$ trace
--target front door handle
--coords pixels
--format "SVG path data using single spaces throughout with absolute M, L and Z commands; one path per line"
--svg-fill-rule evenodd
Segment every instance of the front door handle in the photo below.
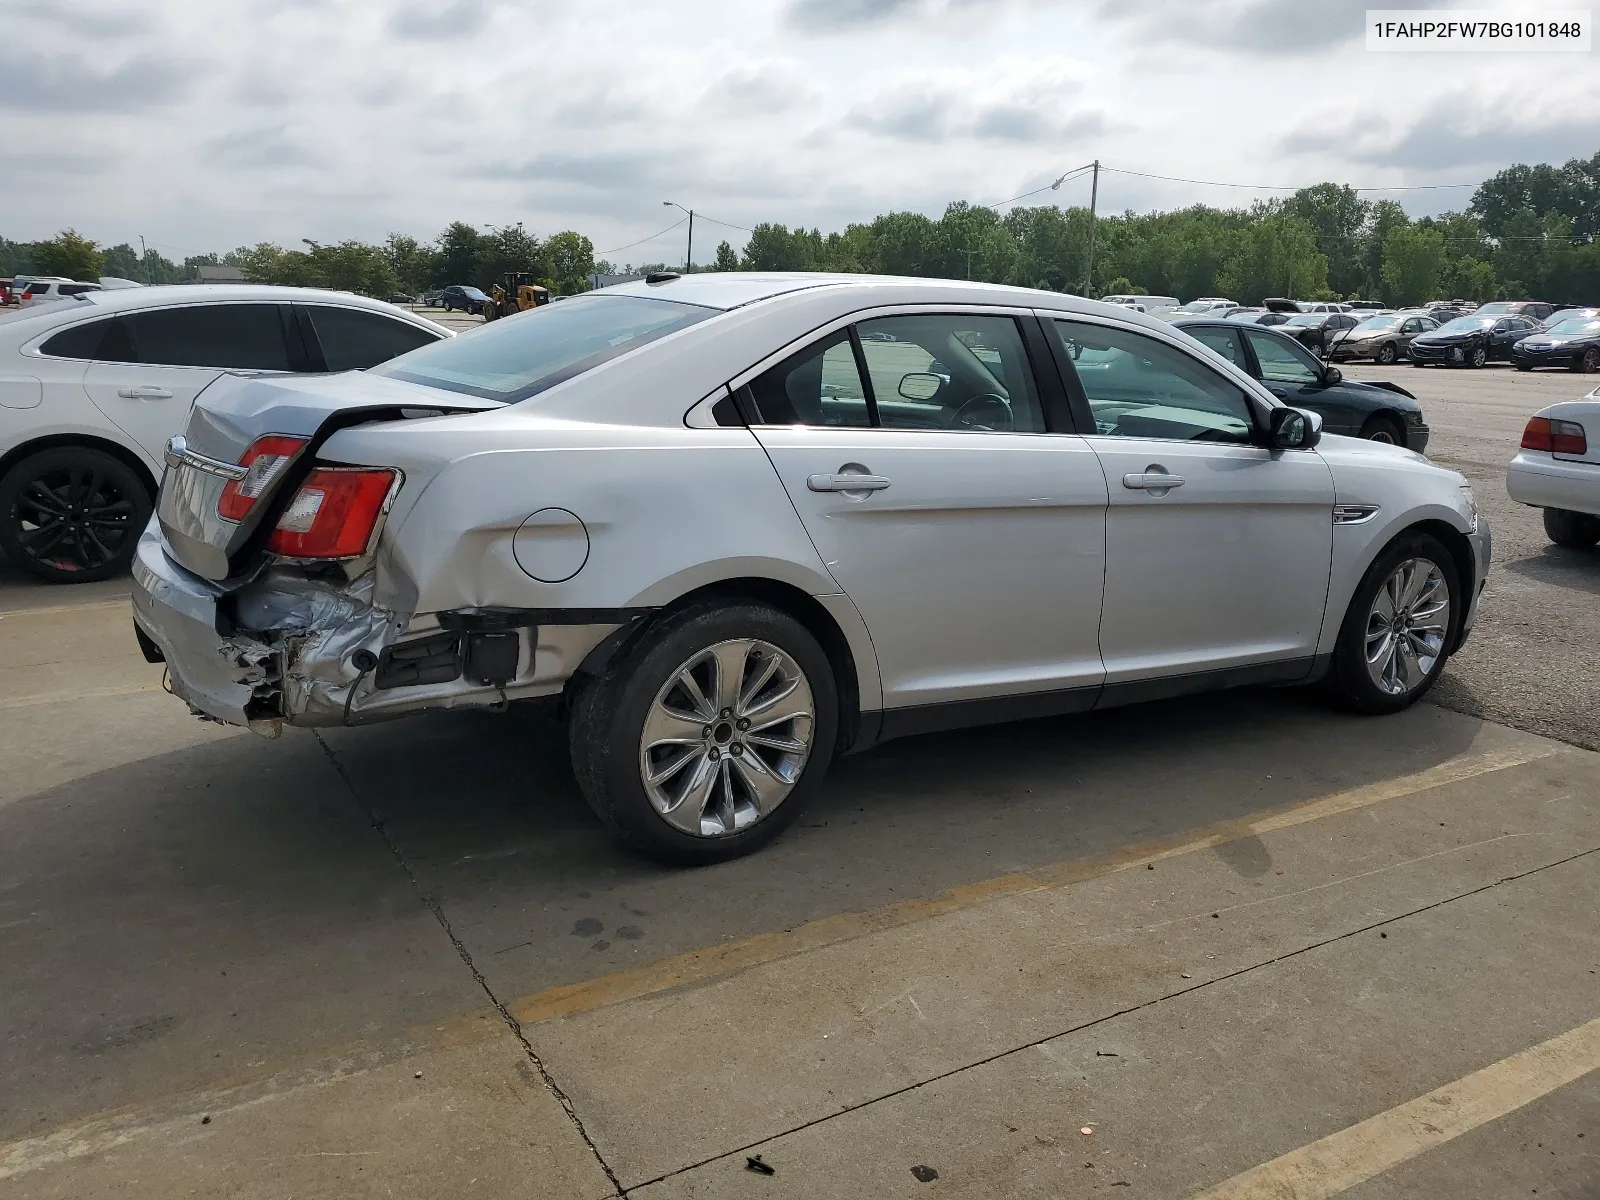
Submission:
M 164 399 L 171 398 L 173 394 L 170 390 L 148 384 L 118 389 L 119 397 L 131 399 Z
M 1128 473 L 1123 476 L 1123 487 L 1132 490 L 1145 490 L 1151 492 L 1163 492 L 1184 485 L 1184 478 L 1163 472 L 1148 471 L 1140 473 Z
M 845 492 L 882 490 L 890 487 L 890 480 L 881 476 L 851 473 L 825 474 L 808 475 L 807 488 L 815 492 Z

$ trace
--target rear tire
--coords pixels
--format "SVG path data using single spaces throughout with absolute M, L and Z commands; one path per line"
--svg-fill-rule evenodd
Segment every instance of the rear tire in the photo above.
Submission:
M 1600 371 L 1600 349 L 1592 347 L 1584 352 L 1582 356 L 1574 365 L 1574 370 L 1580 373 L 1592 374 Z
M 599 676 L 577 689 L 568 733 L 572 762 L 580 788 L 591 807 L 623 842 L 645 857 L 674 865 L 704 865 L 740 857 L 764 846 L 795 820 L 822 783 L 835 749 L 838 718 L 837 688 L 830 660 L 810 632 L 790 615 L 753 601 L 711 600 L 666 617 L 617 655 Z M 798 716 L 781 716 L 791 706 Z
M 114 455 L 88 446 L 65 446 L 36 452 L 15 465 L 0 482 L 0 548 L 14 565 L 49 583 L 76 583 L 103 580 L 127 571 L 152 511 L 153 499 L 140 475 Z
M 1361 713 L 1386 714 L 1404 710 L 1426 694 L 1441 674 L 1461 620 L 1465 595 L 1455 562 L 1441 542 L 1426 533 L 1403 534 L 1381 552 L 1364 575 L 1351 600 L 1336 643 L 1328 685 L 1335 699 L 1343 706 Z
M 1548 537 L 1555 544 L 1565 547 L 1581 549 L 1591 548 L 1600 542 L 1600 517 L 1588 514 L 1550 508 L 1543 509 L 1543 524 Z

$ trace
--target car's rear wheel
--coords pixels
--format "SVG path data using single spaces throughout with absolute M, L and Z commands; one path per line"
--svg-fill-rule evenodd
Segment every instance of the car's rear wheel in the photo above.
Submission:
M 1600 517 L 1588 514 L 1550 508 L 1543 509 L 1543 521 L 1547 535 L 1553 543 L 1566 547 L 1577 548 L 1588 548 L 1600 543 Z
M 1403 429 L 1398 421 L 1391 417 L 1379 414 L 1371 417 L 1364 423 L 1360 431 L 1360 436 L 1364 439 L 1386 444 L 1403 446 L 1405 442 Z
M 667 617 L 612 661 L 600 676 L 577 689 L 568 736 L 575 773 L 589 805 L 625 843 L 651 859 L 695 866 L 731 859 L 759 849 L 790 824 L 819 787 L 834 752 L 838 717 L 837 690 L 830 660 L 810 632 L 788 614 L 755 602 L 706 602 Z
M 20 461 L 0 481 L 0 547 L 13 564 L 45 581 L 60 583 L 88 582 L 109 578 L 128 569 L 152 509 L 152 499 L 141 476 L 119 459 L 97 448 L 68 446 L 40 451 Z
M 1392 713 L 1410 706 L 1431 688 L 1443 669 L 1459 615 L 1461 588 L 1456 565 L 1443 544 L 1430 535 L 1419 533 L 1402 536 L 1383 551 L 1367 571 L 1350 602 L 1335 649 L 1329 682 L 1336 697 L 1349 708 L 1368 713 Z
M 1574 369 L 1582 373 L 1593 373 L 1600 372 L 1600 349 L 1592 347 L 1586 350 L 1576 364 Z
M 1398 347 L 1393 343 L 1385 343 L 1378 351 L 1375 357 L 1376 362 L 1382 365 L 1392 365 L 1398 358 Z

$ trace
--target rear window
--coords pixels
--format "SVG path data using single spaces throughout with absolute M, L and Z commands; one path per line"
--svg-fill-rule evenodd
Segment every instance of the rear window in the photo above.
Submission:
M 511 403 L 526 399 L 627 352 L 714 315 L 717 309 L 643 297 L 586 295 L 496 321 L 457 337 L 436 342 L 379 366 L 372 373 L 450 391 Z
M 118 317 L 78 324 L 61 331 L 44 342 L 39 349 L 42 354 L 64 358 L 124 362 L 133 361 L 132 343 L 124 318 Z
M 370 368 L 438 339 L 429 331 L 379 313 L 357 309 L 312 304 L 307 308 L 322 349 L 327 369 L 334 372 Z

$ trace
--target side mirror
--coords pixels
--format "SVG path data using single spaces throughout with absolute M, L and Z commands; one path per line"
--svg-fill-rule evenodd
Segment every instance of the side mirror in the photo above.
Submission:
M 898 394 L 904 398 L 916 401 L 924 401 L 932 399 L 939 391 L 943 381 L 939 375 L 929 372 L 914 372 L 903 375 L 898 386 Z
M 1342 373 L 1338 367 L 1331 365 L 1327 365 L 1324 370 L 1322 382 L 1324 386 L 1334 386 L 1340 384 L 1343 378 Z
M 1323 422 L 1319 414 L 1307 410 L 1290 407 L 1279 407 L 1271 410 L 1269 422 L 1269 445 L 1274 449 L 1280 450 L 1313 448 L 1320 440 Z

